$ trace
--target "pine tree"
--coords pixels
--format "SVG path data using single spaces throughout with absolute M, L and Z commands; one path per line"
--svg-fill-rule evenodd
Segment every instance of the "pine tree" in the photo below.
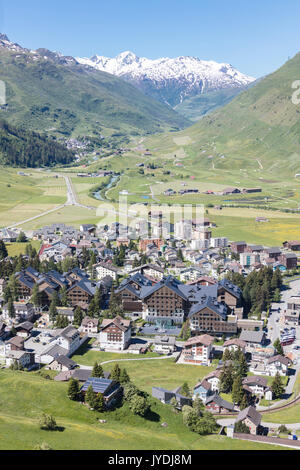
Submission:
M 78 306 L 77 306 L 74 312 L 74 324 L 78 326 L 81 326 L 82 321 L 84 317 L 84 315 L 80 307 Z
M 67 289 L 64 285 L 61 290 L 60 296 L 61 300 L 61 306 L 64 307 L 68 307 L 68 302 Z
M 8 255 L 8 252 L 5 244 L 2 239 L 1 241 L 0 239 L 0 260 L 1 260 L 5 259 Z
M 125 368 L 121 370 L 119 381 L 121 384 L 125 384 L 130 382 L 130 378 Z
M 54 323 L 58 314 L 56 307 L 55 301 L 53 299 L 50 305 L 49 313 L 49 317 L 50 321 Z
M 282 355 L 284 355 L 284 351 L 280 341 L 278 337 L 274 342 L 273 345 L 276 350 L 277 354 Z
M 280 398 L 284 392 L 285 390 L 285 388 L 282 382 L 280 374 L 277 372 L 273 381 L 272 380 L 271 389 L 273 394 L 273 398 Z
M 4 292 L 3 299 L 5 304 L 8 303 L 9 299 L 12 298 L 12 294 L 9 286 L 7 285 L 4 290 Z
M 72 400 L 74 401 L 78 400 L 79 392 L 79 381 L 72 378 L 71 379 L 68 386 L 68 397 Z
M 8 286 L 10 290 L 11 294 L 12 297 L 14 301 L 18 301 L 18 287 L 16 278 L 14 274 L 12 274 L 9 279 Z
M 186 397 L 190 398 L 191 397 L 191 393 L 188 385 L 186 381 L 181 388 L 181 394 Z
M 245 392 L 239 406 L 240 410 L 242 410 L 248 407 L 248 401 L 246 393 Z
M 241 376 L 237 376 L 234 380 L 233 382 L 232 389 L 232 398 L 234 403 L 240 404 L 243 398 L 244 394 L 243 386 L 242 384 L 242 380 Z
M 99 393 L 95 400 L 94 401 L 94 406 L 93 406 L 96 411 L 101 412 L 105 411 L 105 405 L 104 398 L 102 393 Z
M 119 365 L 116 363 L 112 369 L 110 379 L 116 382 L 119 382 L 120 378 L 121 371 Z
M 95 363 L 92 372 L 91 378 L 92 377 L 96 377 L 100 378 L 104 377 L 104 374 L 102 366 L 96 362 Z
M 229 349 L 230 348 L 225 348 L 225 349 L 223 353 L 222 360 L 224 363 L 229 360 L 232 360 L 232 355 Z
M 92 385 L 90 385 L 87 390 L 86 393 L 85 398 L 85 402 L 88 403 L 91 408 L 94 408 L 95 403 L 97 398 L 97 396 L 93 389 Z
M 57 291 L 55 289 L 52 296 L 52 303 L 56 306 L 54 307 L 58 307 L 61 306 L 61 302 L 60 297 Z
M 199 397 L 196 397 L 194 401 L 193 402 L 193 408 L 196 412 L 198 416 L 202 416 L 202 413 L 205 407 L 202 401 Z
M 234 375 L 233 366 L 230 364 L 227 366 L 224 365 L 220 375 L 220 391 L 226 393 L 227 393 L 231 392 L 233 383 L 233 377 Z
M 37 307 L 41 305 L 41 294 L 39 290 L 39 288 L 37 284 L 35 284 L 33 288 L 31 297 L 31 301 L 35 307 Z
M 11 297 L 8 302 L 8 312 L 9 318 L 14 319 L 16 315 L 14 305 L 13 299 Z

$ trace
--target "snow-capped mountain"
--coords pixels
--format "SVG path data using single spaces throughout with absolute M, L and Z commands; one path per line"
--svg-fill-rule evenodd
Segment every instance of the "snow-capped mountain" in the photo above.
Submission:
M 90 58 L 75 58 L 80 63 L 123 78 L 134 85 L 146 94 L 173 107 L 185 100 L 186 98 L 208 92 L 220 90 L 228 88 L 240 88 L 248 85 L 256 79 L 242 73 L 235 69 L 232 65 L 224 63 L 218 63 L 214 61 L 205 61 L 195 57 L 162 58 L 154 60 L 139 57 L 130 51 L 126 51 L 113 58 L 109 58 L 96 55 Z

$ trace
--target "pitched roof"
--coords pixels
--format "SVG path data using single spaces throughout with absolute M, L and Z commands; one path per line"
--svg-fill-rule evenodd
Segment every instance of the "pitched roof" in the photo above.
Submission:
M 244 420 L 246 418 L 250 419 L 256 426 L 259 426 L 261 422 L 261 414 L 252 406 L 250 406 L 244 409 L 245 410 L 240 411 L 236 419 L 236 423 L 237 422 Z
M 98 393 L 102 393 L 104 396 L 113 383 L 113 381 L 109 379 L 90 377 L 84 384 L 81 389 L 81 391 L 87 391 L 90 385 L 93 387 L 94 392 Z
M 225 347 L 233 345 L 235 345 L 242 348 L 246 347 L 246 342 L 238 338 L 232 338 L 234 339 L 230 339 L 224 342 L 223 346 Z
M 72 369 L 77 366 L 76 362 L 75 362 L 71 359 L 68 357 L 64 355 L 59 355 L 56 359 L 57 362 L 62 365 L 68 368 L 68 369 Z
M 214 337 L 211 336 L 207 334 L 203 334 L 205 335 L 196 336 L 189 339 L 184 343 L 184 347 L 199 343 L 204 345 L 207 346 L 211 345 L 214 341 Z
M 267 362 L 268 362 L 268 364 L 278 361 L 287 366 L 291 363 L 290 359 L 287 358 L 287 357 L 280 355 L 275 355 L 277 356 L 270 357 Z
M 264 332 L 262 331 L 256 331 L 242 330 L 242 331 L 239 338 L 240 339 L 246 342 L 261 343 L 262 341 L 264 336 Z
M 113 319 L 103 319 L 103 321 L 101 325 L 101 330 L 103 330 L 112 324 L 113 324 L 124 332 L 128 330 L 129 329 L 131 324 L 130 320 L 126 320 L 122 318 L 119 316 L 118 316 Z
M 229 402 L 225 400 L 217 394 L 215 394 L 207 399 L 205 403 L 205 405 L 207 405 L 212 402 L 215 402 L 218 406 L 228 410 L 234 411 L 234 404 Z
M 266 379 L 264 377 L 258 376 L 246 376 L 248 377 L 244 378 L 242 383 L 245 385 L 258 385 L 263 387 L 266 388 L 268 387 L 268 383 Z

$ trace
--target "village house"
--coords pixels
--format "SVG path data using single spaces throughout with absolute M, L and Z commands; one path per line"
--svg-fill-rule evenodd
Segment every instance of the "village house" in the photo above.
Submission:
M 218 393 L 219 392 L 220 382 L 220 378 L 222 371 L 222 369 L 215 369 L 217 370 L 213 371 L 206 376 L 205 379 L 211 386 L 211 391 L 214 392 Z
M 174 398 L 176 399 L 178 406 L 179 409 L 186 405 L 191 406 L 192 404 L 192 399 L 191 399 L 180 394 L 177 390 L 171 391 L 169 391 L 163 388 L 159 387 L 152 387 L 152 397 L 153 397 L 161 401 L 162 403 L 166 404 L 170 404 L 171 400 Z
M 84 397 L 90 385 L 93 389 L 93 391 L 98 395 L 100 392 L 103 396 L 106 408 L 110 408 L 118 399 L 122 393 L 122 389 L 119 383 L 111 380 L 102 378 L 90 377 L 84 384 L 81 388 L 80 391 Z
M 216 394 L 212 396 L 208 397 L 205 403 L 205 406 L 208 411 L 215 414 L 220 413 L 224 414 L 225 413 L 231 413 L 235 411 L 235 407 L 234 404 L 227 401 L 223 399 L 220 395 Z
M 154 340 L 154 349 L 153 351 L 160 354 L 171 354 L 176 351 L 176 338 L 172 336 L 156 336 Z
M 79 331 L 71 325 L 69 325 L 61 331 L 55 341 L 56 344 L 61 347 L 67 350 L 68 351 L 68 355 L 72 355 L 79 347 L 81 344 L 81 340 Z
M 250 406 L 244 409 L 245 410 L 240 411 L 235 421 L 235 423 L 239 422 L 243 422 L 249 429 L 250 430 L 250 434 L 255 435 L 259 434 L 261 427 L 261 414 L 252 406 Z
M 10 367 L 12 365 L 16 363 L 18 364 L 19 368 L 28 368 L 34 364 L 33 357 L 33 355 L 29 352 L 22 350 L 11 350 L 6 353 L 5 360 L 6 367 Z
M 192 363 L 199 365 L 210 365 L 213 351 L 213 346 L 214 338 L 206 334 L 205 335 L 197 336 L 191 338 L 185 342 L 183 346 L 182 357 L 184 362 Z
M 67 319 L 69 323 L 73 323 L 74 321 L 74 307 L 56 307 L 57 312 L 59 316 L 63 316 L 63 317 L 67 318 Z
M 272 400 L 272 392 L 269 386 L 268 385 L 267 381 L 264 377 L 256 376 L 249 376 L 243 379 L 243 388 L 247 391 L 259 398 L 263 397 L 267 400 Z
M 113 265 L 108 263 L 100 262 L 100 263 L 93 265 L 93 275 L 96 279 L 100 280 L 106 277 L 106 276 L 110 276 L 113 280 L 117 280 L 118 276 L 121 275 L 121 270 Z
M 32 331 L 34 327 L 34 324 L 28 321 L 21 323 L 17 326 L 16 327 L 17 336 L 20 336 L 27 339 L 28 338 L 31 336 Z
M 279 262 L 283 264 L 284 265 L 286 269 L 290 270 L 296 268 L 297 268 L 298 263 L 298 259 L 296 254 L 292 253 L 285 253 L 279 256 Z
M 135 268 L 128 274 L 133 275 L 136 273 L 140 273 L 142 275 L 147 276 L 150 278 L 158 279 L 160 280 L 163 278 L 164 274 L 164 268 L 160 266 L 151 264 L 145 264 L 145 265 Z
M 195 398 L 200 398 L 204 404 L 211 395 L 215 394 L 213 393 L 211 384 L 205 379 L 203 379 L 203 380 L 195 385 L 193 393 L 193 400 L 197 399 Z
M 20 323 L 24 321 L 32 321 L 34 318 L 35 313 L 34 312 L 34 305 L 28 302 L 13 302 L 15 314 L 14 318 L 10 319 L 8 305 L 7 303 L 3 308 L 2 313 L 3 320 L 10 320 L 14 322 L 16 324 Z
M 79 281 L 74 285 L 70 287 L 67 291 L 67 295 L 68 301 L 73 307 L 80 306 L 82 309 L 87 310 L 89 305 L 93 298 L 95 294 L 95 285 L 87 280 L 84 279 Z
M 242 330 L 239 339 L 245 342 L 246 344 L 246 352 L 250 352 L 250 353 L 255 351 L 257 347 L 262 347 L 265 343 L 265 333 L 262 331 L 256 331 Z
M 283 243 L 283 247 L 293 251 L 300 251 L 300 241 L 296 240 L 291 240 L 293 241 L 287 241 Z
M 24 349 L 24 344 L 25 340 L 23 337 L 19 336 L 14 336 L 14 337 L 6 341 L 5 346 L 5 355 L 7 352 L 16 351 L 23 351 Z
M 47 366 L 46 365 L 46 369 L 51 370 L 62 372 L 67 371 L 74 369 L 77 365 L 73 360 L 68 357 L 64 355 L 59 355 L 56 359 Z
M 127 349 L 131 341 L 131 324 L 130 320 L 125 320 L 119 316 L 118 316 L 113 319 L 104 319 L 101 325 L 99 336 L 100 347 L 104 349 L 121 350 Z
M 231 242 L 230 247 L 232 252 L 240 254 L 240 253 L 244 253 L 247 247 L 247 243 L 244 241 L 240 241 L 236 242 Z
M 81 329 L 83 332 L 91 334 L 92 333 L 94 334 L 98 332 L 99 319 L 93 318 L 86 316 L 82 321 L 81 325 Z
M 287 376 L 289 372 L 289 367 L 291 363 L 290 359 L 281 355 L 278 355 L 271 357 L 267 360 L 266 367 L 266 375 L 274 376 L 278 373 L 282 376 Z
M 242 352 L 245 353 L 246 346 L 246 342 L 238 338 L 235 338 L 225 341 L 223 345 L 224 351 L 227 349 L 231 352 L 234 352 L 240 349 L 241 349 Z

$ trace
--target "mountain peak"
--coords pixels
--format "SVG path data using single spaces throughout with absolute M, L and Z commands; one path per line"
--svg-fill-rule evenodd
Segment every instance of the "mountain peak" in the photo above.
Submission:
M 6 34 L 0 33 L 0 40 L 3 41 L 11 42 L 7 36 Z
M 128 65 L 139 61 L 139 57 L 134 54 L 133 52 L 129 51 L 125 51 L 116 56 L 116 60 Z
M 166 57 L 153 60 L 146 58 L 140 58 L 130 51 L 125 51 L 113 58 L 102 57 L 97 55 L 90 59 L 75 58 L 79 63 L 91 66 L 97 69 L 120 77 L 134 85 L 145 94 L 154 98 L 173 107 L 190 97 L 212 91 L 216 91 L 233 88 L 240 88 L 250 84 L 255 79 L 240 72 L 229 64 L 212 61 L 202 60 L 196 57 L 182 56 L 175 58 L 170 58 Z

